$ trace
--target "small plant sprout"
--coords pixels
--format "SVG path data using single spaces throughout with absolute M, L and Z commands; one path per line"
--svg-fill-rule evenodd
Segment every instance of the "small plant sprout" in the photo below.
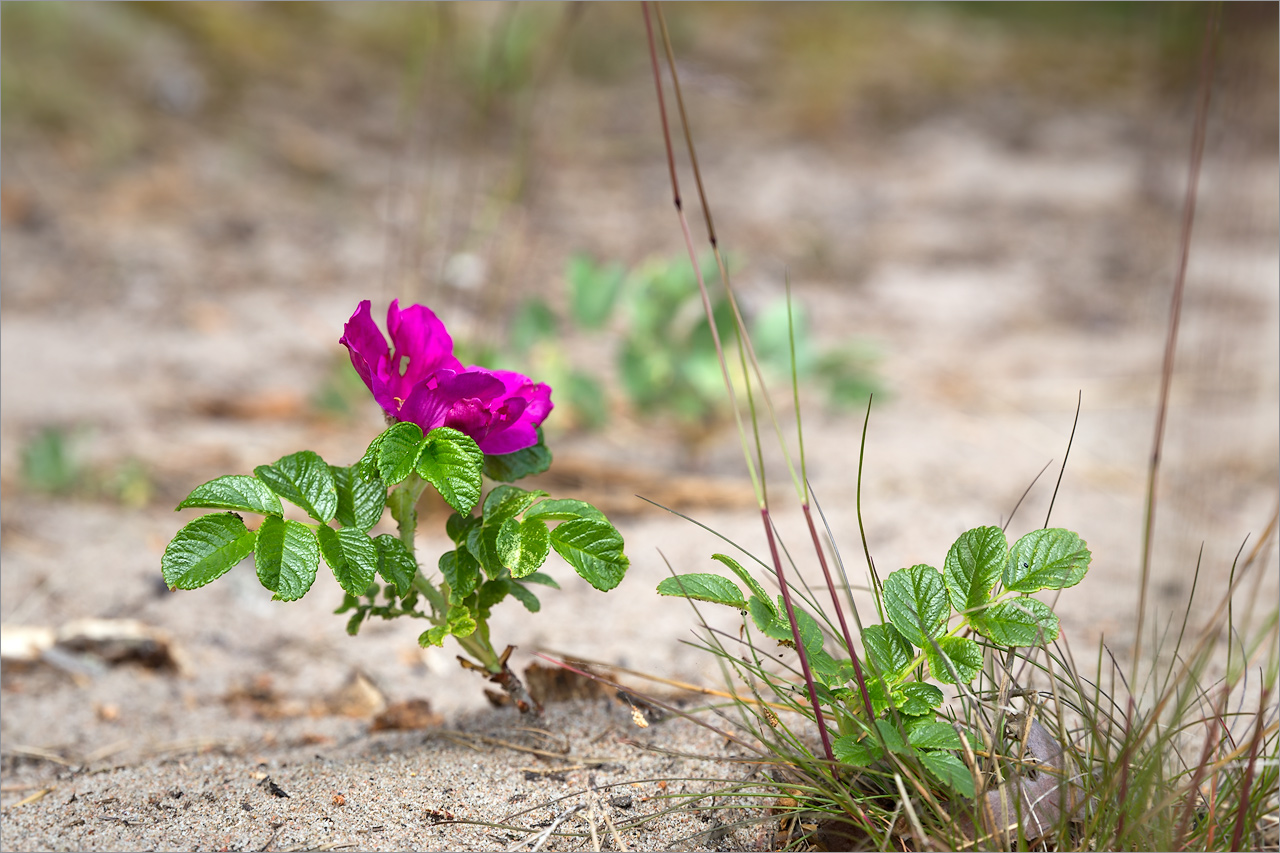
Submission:
M 490 620 L 494 607 L 510 596 L 535 613 L 541 606 L 532 586 L 559 587 L 542 569 L 553 549 L 595 588 L 606 592 L 621 583 L 629 565 L 621 535 L 600 511 L 588 503 L 509 485 L 518 479 L 547 470 L 552 460 L 540 427 L 553 408 L 550 388 L 517 373 L 464 366 L 453 355 L 453 343 L 443 323 L 426 306 L 391 303 L 387 317 L 390 346 L 373 320 L 368 300 L 361 302 L 341 337 L 355 368 L 391 425 L 373 440 L 357 463 L 337 468 L 306 449 L 255 469 L 253 475 L 224 475 L 197 487 L 177 507 L 223 510 L 193 519 L 169 543 L 162 559 L 163 577 L 171 589 L 194 589 L 212 582 L 252 555 L 259 580 L 275 600 L 293 601 L 310 591 L 323 558 L 345 595 L 337 613 L 349 613 L 347 631 L 354 636 L 369 617 L 424 619 L 430 626 L 418 637 L 421 646 L 441 646 L 451 635 L 471 659 L 459 659 L 503 688 L 523 712 L 537 707 L 506 662 L 512 647 L 499 654 L 491 641 Z M 455 548 L 439 556 L 435 572 L 424 571 L 414 550 L 418 499 L 431 486 L 453 510 L 445 529 Z M 370 534 L 388 508 L 398 527 L 398 534 Z M 302 509 L 311 521 L 286 519 L 281 498 Z M 262 516 L 256 529 L 247 528 L 240 512 Z M 484 492 L 485 477 L 497 484 Z

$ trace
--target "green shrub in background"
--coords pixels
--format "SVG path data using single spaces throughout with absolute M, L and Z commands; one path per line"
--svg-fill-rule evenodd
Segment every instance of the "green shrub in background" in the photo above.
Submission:
M 602 368 L 571 367 L 559 339 L 565 326 L 587 336 L 609 337 L 617 383 L 632 415 L 643 420 L 667 418 L 684 425 L 710 424 L 727 415 L 722 376 L 693 270 L 682 260 L 651 260 L 628 272 L 619 264 L 600 263 L 580 253 L 567 262 L 565 274 L 567 317 L 560 317 L 547 298 L 535 295 L 524 301 L 511 322 L 506 352 L 488 354 L 511 365 L 536 364 L 538 372 L 551 378 L 560 394 L 557 404 L 566 408 L 576 426 L 588 429 L 601 428 L 610 417 L 606 376 Z M 872 373 L 873 353 L 869 346 L 856 344 L 821 351 L 815 344 L 804 311 L 793 305 L 797 374 L 821 391 L 828 405 L 839 407 L 859 405 L 880 388 Z M 777 298 L 747 320 L 758 357 L 765 371 L 784 381 L 789 375 L 791 354 L 786 299 Z M 724 296 L 713 299 L 712 311 L 721 339 L 732 339 L 734 328 L 731 306 Z M 703 259 L 703 277 L 717 276 L 713 260 Z

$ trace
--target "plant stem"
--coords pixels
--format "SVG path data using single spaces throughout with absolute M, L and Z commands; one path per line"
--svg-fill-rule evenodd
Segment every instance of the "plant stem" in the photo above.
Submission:
M 414 472 L 402 483 L 394 488 L 388 503 L 398 526 L 399 538 L 413 558 L 417 568 L 412 584 L 428 600 L 435 614 L 430 620 L 435 626 L 443 625 L 447 623 L 448 601 L 444 594 L 423 573 L 419 562 L 416 557 L 415 540 L 417 518 L 416 505 L 428 482 Z M 453 635 L 458 644 L 491 674 L 498 674 L 504 671 L 504 665 L 490 643 L 473 634 L 463 637 Z

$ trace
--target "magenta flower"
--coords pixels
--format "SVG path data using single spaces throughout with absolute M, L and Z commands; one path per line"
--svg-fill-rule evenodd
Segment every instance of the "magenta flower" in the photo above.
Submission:
M 465 368 L 452 354 L 452 341 L 442 322 L 425 306 L 413 305 L 401 312 L 397 300 L 391 303 L 386 324 L 392 340 L 391 349 L 371 316 L 370 301 L 363 300 L 346 325 L 340 342 L 348 348 L 352 363 L 380 406 L 393 419 L 417 424 L 425 432 L 440 426 L 452 427 L 470 436 L 484 453 L 493 455 L 511 453 L 537 444 L 537 428 L 552 410 L 549 386 L 510 371 L 492 371 L 474 366 Z

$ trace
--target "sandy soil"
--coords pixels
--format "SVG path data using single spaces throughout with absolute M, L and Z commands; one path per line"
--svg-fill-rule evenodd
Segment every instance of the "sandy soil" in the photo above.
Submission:
M 158 115 L 150 144 L 125 164 L 96 170 L 83 149 L 6 136 L 0 342 L 3 626 L 59 626 L 79 617 L 132 618 L 166 632 L 185 660 L 182 674 L 83 660 L 3 669 L 3 846 L 7 849 L 511 849 L 531 833 L 440 823 L 443 817 L 521 825 L 533 833 L 596 785 L 637 784 L 603 791 L 592 806 L 622 825 L 665 804 L 656 779 L 747 775 L 740 765 L 688 762 L 635 748 L 628 740 L 727 759 L 723 740 L 676 719 L 637 729 L 626 706 L 605 698 L 554 706 L 538 725 L 569 750 L 555 761 L 505 747 L 470 748 L 442 732 L 472 732 L 539 749 L 547 743 L 510 710 L 488 708 L 477 676 L 458 670 L 451 650 L 418 650 L 415 625 L 373 624 L 351 640 L 324 577 L 301 603 L 271 603 L 246 565 L 205 590 L 168 594 L 158 574 L 161 550 L 187 516 L 168 510 L 195 484 L 308 446 L 335 463 L 355 460 L 380 425 L 372 405 L 344 421 L 308 403 L 343 352 L 335 341 L 358 299 L 409 296 L 436 304 L 453 326 L 482 328 L 491 306 L 525 289 L 559 294 L 564 257 L 580 249 L 628 263 L 682 252 L 644 69 L 608 86 L 562 77 L 546 88 L 531 143 L 531 186 L 520 204 L 496 205 L 506 148 L 442 133 L 424 155 L 402 158 L 391 94 L 342 110 L 265 85 L 246 94 L 231 116 L 239 132 L 212 132 L 210 121 Z M 1086 538 L 1095 556 L 1087 580 L 1059 600 L 1064 632 L 1077 650 L 1106 643 L 1121 661 L 1132 647 L 1145 483 L 1191 129 L 1187 102 L 1174 98 L 1081 104 L 1006 92 L 963 98 L 857 132 L 809 135 L 711 45 L 694 52 L 685 81 L 722 242 L 746 256 L 739 283 L 750 303 L 781 293 L 787 272 L 821 342 L 872 341 L 886 395 L 872 411 L 861 501 L 871 551 L 882 570 L 940 560 L 965 528 L 1004 521 L 1042 465 L 1055 461 L 1019 508 L 1011 534 L 1043 525 L 1080 394 L 1080 421 L 1051 519 Z M 1217 91 L 1201 187 L 1157 515 L 1151 626 L 1181 613 L 1202 546 L 1202 589 L 1219 595 L 1241 542 L 1255 543 L 1276 510 L 1280 465 L 1280 266 L 1274 75 Z M 708 500 L 683 510 L 756 555 L 766 551 L 731 430 L 682 448 L 676 431 L 620 413 L 605 435 L 552 434 L 564 462 L 626 472 L 608 482 L 633 566 L 620 591 L 601 596 L 560 567 L 564 591 L 544 596 L 542 614 L 500 609 L 494 639 L 518 645 L 517 669 L 543 648 L 714 686 L 715 664 L 687 643 L 697 622 L 686 606 L 650 593 L 666 572 L 711 570 L 710 555 L 728 547 L 710 533 L 626 497 L 680 475 L 699 477 Z M 139 464 L 152 489 L 146 502 L 40 496 L 21 483 L 21 447 L 47 425 L 77 426 L 86 460 L 98 472 Z M 804 404 L 813 488 L 853 575 L 863 573 L 854 504 L 860 413 L 831 411 L 816 397 Z M 424 732 L 370 732 L 373 705 L 345 716 L 326 704 L 358 670 L 392 703 L 425 697 L 444 721 Z M 759 829 L 723 830 L 684 815 L 623 833 L 632 849 L 738 849 L 762 843 Z M 481 259 L 489 289 L 450 288 L 432 274 L 463 252 Z M 797 554 L 806 536 L 777 464 L 772 468 L 779 529 Z M 1276 601 L 1276 551 L 1267 550 L 1259 602 Z M 426 522 L 418 552 L 440 551 L 442 537 Z M 544 849 L 586 849 L 591 840 L 552 838 Z M 473 189 L 461 227 L 447 215 Z M 585 809 L 563 825 L 587 833 Z M 592 343 L 567 342 L 588 359 Z

